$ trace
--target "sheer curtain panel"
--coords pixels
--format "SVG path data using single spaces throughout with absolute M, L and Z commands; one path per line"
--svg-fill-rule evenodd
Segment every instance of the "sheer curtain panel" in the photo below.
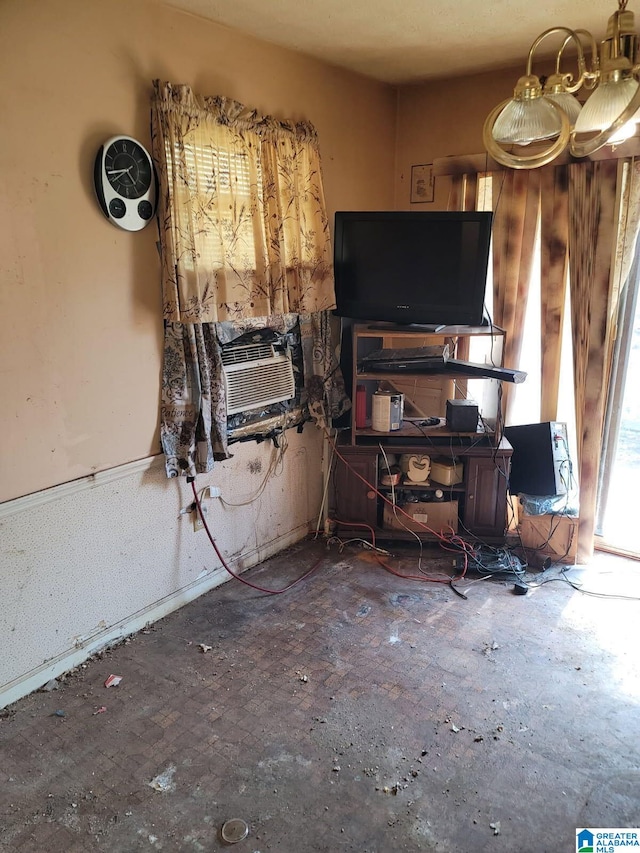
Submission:
M 638 165 L 634 160 L 574 164 L 569 167 L 570 246 L 569 252 L 571 301 L 580 495 L 580 519 L 578 537 L 578 561 L 587 561 L 593 553 L 599 471 L 602 449 L 605 410 L 611 373 L 620 294 L 626 280 L 635 249 L 640 208 L 640 185 Z
M 152 146 L 159 177 L 159 211 L 164 317 L 171 322 L 212 322 L 293 312 L 314 312 L 334 307 L 333 269 L 329 225 L 326 214 L 316 131 L 310 123 L 279 121 L 224 97 L 196 97 L 188 86 L 155 82 L 152 104 Z

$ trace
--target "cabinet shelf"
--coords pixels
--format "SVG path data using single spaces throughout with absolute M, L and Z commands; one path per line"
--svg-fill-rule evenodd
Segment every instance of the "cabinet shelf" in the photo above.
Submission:
M 352 330 L 353 348 L 352 385 L 356 404 L 352 409 L 351 444 L 370 444 L 380 440 L 403 444 L 414 437 L 430 441 L 451 440 L 456 444 L 477 440 L 498 442 L 500 436 L 495 433 L 495 428 L 500 422 L 498 415 L 499 399 L 498 388 L 500 379 L 480 377 L 475 372 L 461 373 L 446 369 L 446 364 L 455 360 L 458 369 L 464 364 L 501 366 L 505 332 L 497 326 L 446 326 L 435 332 L 413 327 L 384 324 L 355 324 Z M 421 350 L 437 351 L 441 348 L 446 349 L 448 361 L 428 370 L 373 370 L 367 360 L 380 351 L 389 351 L 390 357 L 401 362 L 403 351 L 414 355 Z M 400 429 L 386 432 L 371 429 L 371 421 L 374 395 L 378 388 L 404 395 L 404 420 Z M 447 399 L 466 399 L 471 387 L 478 402 L 481 426 L 474 432 L 462 433 L 448 429 L 445 418 Z M 420 419 L 439 417 L 438 426 L 421 426 Z
M 500 336 L 504 335 L 504 330 L 496 325 L 492 324 L 477 326 L 458 325 L 440 326 L 437 331 L 417 325 L 401 325 L 382 323 L 371 324 L 358 324 L 356 328 L 359 337 L 372 337 L 377 338 L 390 336 L 411 338 L 422 337 L 433 339 L 457 337 Z
M 369 425 L 355 429 L 357 438 L 373 439 L 378 441 L 391 442 L 400 439 L 416 442 L 442 439 L 446 440 L 453 439 L 469 442 L 479 439 L 486 439 L 491 440 L 494 432 L 479 428 L 474 432 L 458 432 L 450 430 L 447 426 L 444 418 L 440 418 L 440 424 L 432 426 L 420 426 L 411 419 L 405 419 L 399 429 L 386 432 L 375 430 Z

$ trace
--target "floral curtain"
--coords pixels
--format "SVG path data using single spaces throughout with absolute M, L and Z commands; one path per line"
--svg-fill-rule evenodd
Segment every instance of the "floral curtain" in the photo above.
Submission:
M 329 426 L 329 421 L 337 419 L 351 408 L 351 402 L 346 394 L 340 363 L 341 320 L 330 312 L 317 312 L 300 316 L 303 356 L 305 372 L 305 401 L 310 414 L 318 425 Z
M 305 376 L 303 409 L 322 425 L 349 408 L 339 367 L 339 321 L 328 311 L 335 305 L 330 231 L 324 201 L 317 134 L 311 123 L 275 120 L 224 97 L 197 97 L 188 86 L 155 81 L 152 102 L 152 148 L 159 179 L 159 223 L 165 332 L 161 421 L 161 438 L 168 477 L 210 471 L 215 461 L 230 457 L 226 425 L 226 405 L 220 346 L 251 328 L 287 329 L 287 324 L 300 322 Z
M 279 121 L 224 97 L 196 97 L 189 86 L 155 82 L 152 103 L 152 147 L 159 178 L 159 212 L 164 318 L 169 322 L 212 322 L 293 312 L 310 313 L 334 307 L 333 269 L 329 226 L 325 208 L 317 135 L 311 123 Z
M 215 460 L 221 460 L 229 457 L 226 428 L 226 401 L 222 376 L 222 365 L 215 324 L 175 323 L 165 322 L 165 331 L 160 431 L 167 476 L 174 477 L 182 474 L 190 476 L 211 470 Z

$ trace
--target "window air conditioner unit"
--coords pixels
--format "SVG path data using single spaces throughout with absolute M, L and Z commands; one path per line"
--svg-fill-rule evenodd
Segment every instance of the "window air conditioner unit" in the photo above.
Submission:
M 266 407 L 275 403 L 288 400 L 295 396 L 295 383 L 292 363 L 289 356 L 275 350 L 273 344 L 263 342 L 251 344 L 242 344 L 226 346 L 222 350 L 223 371 L 226 393 L 228 415 Z

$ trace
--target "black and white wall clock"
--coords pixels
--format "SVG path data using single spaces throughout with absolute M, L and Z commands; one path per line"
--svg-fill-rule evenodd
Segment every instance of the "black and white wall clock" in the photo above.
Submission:
M 131 137 L 120 135 L 108 139 L 99 149 L 96 157 L 94 169 L 94 184 L 100 206 L 104 214 L 114 225 L 129 231 L 141 230 L 151 221 L 156 211 L 157 191 L 157 178 L 151 157 L 143 145 Z

